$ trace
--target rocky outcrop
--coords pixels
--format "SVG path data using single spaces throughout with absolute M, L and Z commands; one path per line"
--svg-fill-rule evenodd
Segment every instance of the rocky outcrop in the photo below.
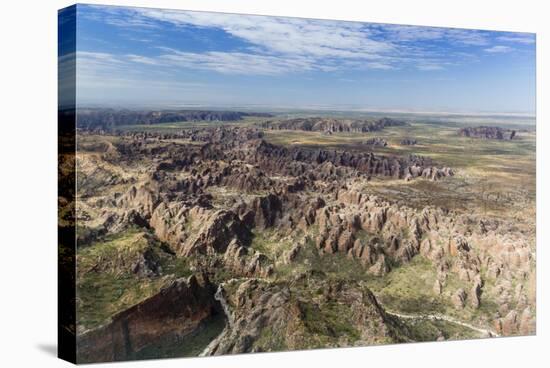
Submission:
M 190 121 L 232 121 L 241 120 L 247 116 L 256 116 L 269 117 L 272 115 L 265 113 L 253 113 L 233 111 L 183 110 L 144 111 L 130 110 L 100 109 L 78 109 L 78 127 L 90 130 L 109 130 L 121 125 L 150 124 Z
M 79 265 L 78 270 L 79 275 L 91 274 L 110 273 L 114 275 L 133 274 L 139 277 L 146 277 L 151 278 L 161 275 L 162 271 L 161 264 L 162 260 L 172 258 L 172 254 L 167 253 L 153 237 L 147 233 L 139 232 L 135 234 L 128 235 L 124 242 L 117 247 L 110 245 L 104 245 L 100 251 L 96 251 L 93 257 L 83 251 L 83 255 L 77 255 L 77 261 Z
M 222 173 L 224 174 L 220 184 L 242 191 L 251 192 L 255 191 L 268 190 L 273 189 L 276 185 L 276 183 L 268 177 L 265 173 L 260 170 L 246 166 L 240 166 L 236 167 L 232 166 Z
M 486 139 L 507 140 L 511 140 L 517 138 L 515 130 L 505 129 L 499 127 L 489 126 L 481 126 L 477 127 L 467 127 L 459 129 L 459 135 L 466 137 L 479 138 Z
M 177 256 L 188 256 L 194 254 L 224 254 L 231 241 L 235 240 L 244 245 L 249 245 L 252 236 L 249 225 L 245 224 L 237 214 L 230 210 L 217 210 L 196 206 L 190 207 L 177 202 L 172 204 L 161 203 L 154 211 L 150 221 L 150 225 L 160 239 L 168 244 Z
M 436 279 L 434 283 L 433 290 L 436 295 L 441 295 L 443 287 L 443 286 L 442 282 L 438 279 Z
M 286 184 L 292 191 L 301 188 L 311 180 L 324 180 L 329 181 L 360 176 L 381 176 L 413 179 L 421 176 L 432 179 L 436 179 L 452 175 L 452 170 L 436 166 L 430 158 L 417 156 L 396 157 L 377 155 L 370 153 L 279 146 L 265 142 L 262 131 L 249 128 L 235 128 L 220 127 L 196 131 L 188 130 L 171 134 L 170 139 L 184 139 L 201 141 L 202 145 L 161 145 L 155 148 L 147 143 L 151 141 L 160 142 L 166 135 L 147 133 L 133 133 L 116 145 L 116 149 L 123 157 L 144 158 L 154 155 L 163 157 L 163 161 L 159 163 L 152 174 L 153 179 L 172 191 L 194 194 L 199 194 L 208 187 L 214 185 L 222 185 L 249 192 L 283 188 Z M 273 179 L 274 175 L 298 180 L 292 184 Z M 146 193 L 126 193 L 123 202 L 132 202 L 132 197 Z M 177 172 L 181 170 L 190 173 L 183 179 Z M 375 140 L 375 145 L 383 141 Z
M 495 321 L 495 328 L 497 332 L 506 336 L 521 335 L 530 335 L 535 333 L 536 329 L 536 320 L 530 308 L 527 307 L 519 313 L 515 310 L 511 310 L 506 314 Z
M 278 130 L 293 130 L 314 131 L 329 132 L 333 133 L 338 132 L 367 132 L 380 131 L 386 127 L 395 126 L 401 126 L 406 124 L 405 122 L 389 118 L 383 118 L 375 120 L 360 120 L 340 119 L 320 117 L 312 117 L 310 118 L 298 118 L 285 120 L 267 121 L 259 124 L 262 128 Z
M 283 254 L 282 259 L 283 264 L 290 264 L 295 261 L 303 247 L 303 244 L 298 243 L 294 245 L 293 244 L 292 248 L 287 251 L 286 250 Z
M 234 238 L 241 244 L 249 244 L 251 237 L 251 233 L 249 229 L 233 211 L 220 210 L 213 212 L 208 212 L 192 221 L 199 221 L 196 233 L 191 235 L 186 241 L 181 249 L 180 253 L 183 257 L 195 253 L 205 254 L 214 253 L 225 253 L 226 249 Z
M 236 277 L 240 279 L 224 284 L 217 296 L 227 304 L 227 329 L 210 346 L 205 354 L 214 354 L 392 342 L 412 339 L 397 319 L 385 313 L 368 290 L 356 283 L 335 281 L 339 275 L 327 277 L 316 266 L 338 260 L 356 267 L 367 282 L 387 274 L 419 257 L 430 263 L 426 293 L 446 305 L 456 305 L 455 315 L 480 317 L 474 324 L 492 325 L 502 335 L 534 332 L 535 310 L 530 281 L 535 260 L 530 235 L 506 221 L 431 206 L 419 207 L 405 196 L 397 202 L 384 200 L 372 192 L 395 191 L 397 180 L 437 180 L 454 175 L 450 168 L 440 167 L 427 157 L 376 155 L 361 147 L 347 150 L 275 145 L 264 140 L 262 131 L 254 128 L 215 127 L 204 129 L 188 129 L 166 133 L 134 132 L 105 138 L 113 143 L 89 146 L 99 160 L 89 163 L 84 199 L 76 214 L 90 235 L 79 234 L 91 239 L 136 228 L 161 244 L 172 262 L 166 267 L 182 273 L 205 271 L 217 283 Z M 86 272 L 123 271 L 141 282 L 156 282 L 164 277 L 158 258 L 159 243 L 146 246 L 139 252 L 101 258 L 96 265 L 92 262 Z M 135 355 L 147 348 L 135 326 L 142 326 L 130 318 L 131 331 L 123 333 L 125 321 L 116 315 L 109 331 L 113 344 Z M 170 323 L 151 334 L 175 341 L 197 330 L 196 324 L 188 324 L 184 331 L 171 331 Z M 438 188 L 444 186 L 436 183 L 403 184 L 403 193 L 414 193 L 420 187 Z M 94 165 L 104 167 L 98 178 L 111 189 L 102 194 L 93 180 Z M 106 345 L 86 334 L 91 341 L 85 351 L 95 345 L 102 351 L 97 356 L 113 354 Z M 191 319 L 199 324 L 208 316 L 192 308 Z M 257 243 L 251 240 L 265 231 L 267 236 Z M 374 175 L 393 180 L 370 180 Z M 143 331 L 156 331 L 146 323 Z M 490 316 L 486 310 L 497 304 Z M 140 315 L 134 308 L 130 315 Z
M 192 276 L 186 279 L 178 279 L 152 297 L 112 317 L 112 321 L 106 325 L 79 335 L 77 343 L 79 363 L 127 360 L 131 358 L 142 350 L 159 341 L 177 340 L 192 333 L 199 328 L 201 322 L 208 320 L 220 309 L 214 298 L 215 289 L 204 276 Z
M 527 244 L 506 237 L 506 229 L 498 230 L 498 224 L 483 222 L 430 207 L 420 210 L 389 203 L 337 182 L 320 190 L 320 196 L 303 204 L 303 191 L 306 186 L 314 187 L 314 182 L 299 175 L 290 185 L 277 187 L 276 191 L 263 195 L 255 195 L 235 205 L 232 210 L 221 211 L 186 202 L 168 202 L 164 199 L 154 209 L 148 223 L 162 241 L 166 241 L 178 256 L 189 256 L 193 254 L 219 254 L 223 260 L 223 265 L 235 275 L 251 277 L 269 277 L 274 269 L 276 260 L 270 260 L 262 253 L 249 249 L 252 227 L 261 230 L 276 227 L 290 232 L 299 229 L 307 233 L 313 225 L 319 232 L 313 239 L 321 253 L 328 257 L 335 252 L 360 260 L 370 274 L 381 276 L 391 271 L 392 266 L 406 263 L 419 254 L 431 260 L 443 274 L 453 272 L 463 281 L 468 283 L 463 300 L 455 294 L 454 301 L 458 308 L 478 308 L 483 301 L 483 282 L 479 273 L 483 266 L 488 269 L 487 278 L 510 280 L 510 273 L 503 274 L 502 269 L 528 272 L 531 256 Z M 146 203 L 151 203 L 145 189 L 140 197 L 131 190 L 124 203 L 128 211 L 138 208 L 148 213 L 148 206 L 141 206 L 131 199 L 143 198 Z M 199 167 L 190 170 L 191 175 L 199 175 L 203 182 L 209 183 L 218 167 L 210 165 L 215 169 L 207 172 Z M 437 170 L 422 170 L 416 165 L 409 169 L 417 175 L 435 179 L 439 177 Z M 525 291 L 520 291 L 516 298 L 509 293 L 502 294 L 503 306 L 526 298 Z M 444 277 L 433 286 L 435 293 L 443 296 Z M 281 264 L 291 263 L 295 254 L 281 255 Z M 304 159 L 297 150 L 293 158 Z M 244 186 L 251 190 L 257 185 Z M 216 184 L 224 180 L 212 179 Z M 326 205 L 334 200 L 337 205 Z M 244 162 L 251 159 L 243 155 Z M 331 161 L 321 165 L 333 165 Z M 505 291 L 511 288 L 503 284 Z M 274 177 L 264 176 L 267 181 Z M 221 165 L 218 172 L 224 173 Z M 303 187 L 295 186 L 299 181 Z
M 452 297 L 452 301 L 456 309 L 462 309 L 465 307 L 467 295 L 465 291 L 464 290 L 460 288 L 454 293 Z
M 247 277 L 269 277 L 273 272 L 273 265 L 265 255 L 260 252 L 251 250 L 250 248 L 242 245 L 235 239 L 233 239 L 227 248 L 223 258 L 225 267 L 233 272 L 234 274 Z
M 377 137 L 373 137 L 375 138 L 371 138 L 363 142 L 362 144 L 367 146 L 382 147 L 386 147 L 388 144 L 388 142 L 384 139 Z
M 417 140 L 412 138 L 406 138 L 402 140 L 401 140 L 400 144 L 403 145 L 409 146 L 410 145 L 415 145 L 417 144 Z
M 410 178 L 423 177 L 435 180 L 447 176 L 453 176 L 453 171 L 449 168 L 436 168 L 430 159 L 413 155 L 397 158 L 380 156 L 376 156 L 372 153 L 358 153 L 331 151 L 318 149 L 314 150 L 295 147 L 289 148 L 272 145 L 262 140 L 249 142 L 246 155 L 240 153 L 232 158 L 243 160 L 258 166 L 268 172 L 278 173 L 291 176 L 310 175 L 314 177 L 326 179 L 333 174 L 335 169 L 352 169 L 363 175 L 376 175 L 399 178 Z M 351 172 L 343 172 L 333 176 L 335 180 L 340 176 L 350 176 Z
M 133 185 L 129 190 L 116 200 L 116 204 L 119 208 L 132 209 L 139 213 L 144 218 L 149 218 L 157 203 L 158 198 L 155 191 L 151 186 L 144 185 L 137 188 Z
M 271 193 L 266 196 L 258 197 L 254 199 L 251 205 L 252 210 L 254 213 L 254 227 L 260 230 L 265 229 L 274 225 L 277 218 L 281 216 L 282 212 L 282 203 L 279 197 Z
M 438 228 L 438 220 L 442 214 L 432 210 L 428 209 L 421 213 L 408 209 L 402 208 L 380 201 L 375 197 L 364 195 L 352 189 L 339 191 L 334 195 L 347 207 L 327 206 L 319 208 L 316 213 L 315 220 L 319 230 L 319 234 L 315 239 L 315 243 L 318 249 L 325 253 L 347 253 L 348 257 L 359 259 L 373 274 L 382 275 L 390 270 L 389 264 L 394 263 L 400 264 L 409 262 L 413 257 L 421 252 L 421 241 L 430 231 Z M 433 250 L 425 245 L 423 252 L 428 256 Z
M 481 298 L 483 283 L 480 276 L 478 275 L 474 281 L 474 283 L 470 291 L 469 297 L 468 298 L 470 301 L 471 306 L 475 309 L 479 308 L 481 302 Z
M 208 346 L 202 355 L 216 355 L 279 350 L 283 348 L 290 350 L 311 348 L 316 345 L 321 337 L 331 346 L 368 345 L 408 340 L 407 331 L 398 321 L 386 314 L 371 292 L 353 284 L 334 282 L 323 284 L 318 300 L 314 302 L 301 298 L 299 294 L 293 297 L 288 286 L 265 282 L 255 279 L 248 280 L 232 280 L 223 284 L 218 293 L 218 297 L 226 307 L 228 322 L 226 330 Z M 336 332 L 336 322 L 331 315 L 337 311 L 328 308 L 339 308 L 341 323 L 345 320 L 353 326 L 351 329 Z M 322 286 L 314 280 L 309 279 L 312 287 Z M 303 282 L 303 278 L 296 282 Z

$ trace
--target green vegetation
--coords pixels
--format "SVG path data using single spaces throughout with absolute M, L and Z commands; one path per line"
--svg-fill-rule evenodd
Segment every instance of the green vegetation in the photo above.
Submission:
M 183 257 L 175 257 L 171 258 L 166 258 L 161 262 L 162 274 L 170 275 L 175 278 L 190 277 L 193 273 L 188 259 Z
M 261 351 L 283 351 L 288 349 L 285 340 L 284 336 L 282 336 L 282 331 L 278 330 L 271 326 L 266 326 L 261 330 L 259 338 L 255 341 L 254 345 Z
M 159 245 L 151 242 L 147 235 L 134 227 L 122 233 L 113 235 L 82 249 L 78 249 L 77 260 L 77 314 L 78 324 L 87 329 L 95 327 L 108 321 L 110 317 L 155 294 L 166 283 L 166 279 L 160 277 L 150 278 L 140 277 L 132 272 L 130 266 L 133 260 L 139 257 L 148 249 L 154 249 L 154 254 L 160 262 L 162 252 Z
M 104 269 L 110 266 L 112 267 L 118 256 L 126 259 L 134 258 L 144 251 L 150 245 L 146 234 L 135 227 L 121 233 L 107 236 L 102 240 L 95 243 L 78 251 L 78 273 L 89 272 L 93 267 Z
M 275 280 L 282 282 L 291 282 L 294 291 L 306 300 L 315 299 L 315 294 L 324 293 L 326 283 L 333 281 L 343 281 L 347 283 L 360 282 L 373 292 L 383 307 L 389 311 L 420 316 L 432 314 L 439 314 L 451 316 L 463 321 L 478 321 L 480 326 L 498 309 L 494 302 L 484 299 L 477 310 L 468 305 L 462 310 L 457 310 L 450 301 L 451 295 L 459 288 L 469 291 L 470 284 L 460 280 L 456 274 L 449 272 L 441 295 L 434 293 L 433 288 L 437 275 L 436 267 L 431 261 L 417 254 L 410 262 L 402 265 L 393 265 L 392 270 L 384 276 L 375 276 L 368 273 L 367 268 L 360 261 L 340 254 L 321 255 L 310 240 L 300 252 L 295 262 L 290 265 L 279 265 L 275 270 Z M 441 334 L 446 338 L 460 338 L 479 337 L 479 333 L 451 322 L 423 320 L 416 331 L 412 331 L 415 341 L 433 341 Z M 415 326 L 412 320 L 406 320 L 409 327 Z M 315 312 L 314 308 L 310 306 L 305 312 Z M 294 281 L 300 274 L 305 276 L 298 281 Z M 427 331 L 423 334 L 419 333 L 425 326 Z M 334 315 L 346 316 L 346 312 Z M 364 232 L 361 236 L 369 237 Z M 327 316 L 316 316 L 321 319 Z
M 348 342 L 352 344 L 356 341 L 360 339 L 360 332 L 354 327 L 354 323 L 351 321 L 350 306 L 333 302 L 325 303 L 321 305 L 305 302 L 299 304 L 302 315 L 302 319 L 307 332 L 313 335 L 312 337 L 319 345 L 316 347 L 325 347 L 335 339 L 346 338 Z
M 436 271 L 434 266 L 430 261 L 419 255 L 417 255 L 408 263 L 394 269 L 384 276 L 378 277 L 373 277 L 367 280 L 368 285 L 386 308 L 395 311 L 406 313 L 425 313 L 444 312 L 447 306 L 442 299 L 433 292 L 433 286 L 436 279 Z
M 503 141 L 462 137 L 458 135 L 459 124 L 438 122 L 437 124 L 415 121 L 406 126 L 390 127 L 378 132 L 360 133 L 334 133 L 328 136 L 322 132 L 292 131 L 286 130 L 269 130 L 265 132 L 267 140 L 272 143 L 289 146 L 297 145 L 308 148 L 320 148 L 332 150 L 367 151 L 385 155 L 403 157 L 413 154 L 432 158 L 437 165 L 451 167 L 457 175 L 451 180 L 443 180 L 436 182 L 424 180 L 414 180 L 408 183 L 402 181 L 375 177 L 368 185 L 368 191 L 388 199 L 398 201 L 421 208 L 427 205 L 441 206 L 467 212 L 480 209 L 489 215 L 499 217 L 510 215 L 510 211 L 520 213 L 534 201 L 535 191 L 536 150 L 534 130 L 524 126 L 517 139 L 510 141 Z M 366 146 L 361 143 L 372 137 L 379 137 L 388 140 L 388 147 L 378 147 Z M 413 138 L 419 141 L 417 145 L 406 146 L 399 143 L 405 138 Z
M 461 339 L 469 339 L 481 337 L 479 333 L 469 328 L 450 322 L 439 320 L 431 320 L 418 318 L 420 319 L 403 319 L 402 322 L 407 328 L 414 341 L 423 342 L 435 341 L 439 338 L 450 339 L 454 340 Z
M 140 279 L 132 275 L 126 274 L 119 275 L 108 272 L 106 273 L 90 273 L 80 278 L 77 282 L 77 313 L 78 325 L 87 329 L 96 327 L 108 321 L 110 317 L 150 297 L 160 290 L 165 285 L 165 280 L 161 279 L 149 280 Z
M 221 333 L 225 326 L 225 320 L 223 315 L 216 315 L 202 323 L 199 329 L 190 334 L 177 339 L 172 336 L 159 340 L 136 353 L 130 358 L 136 360 L 149 359 L 172 358 L 198 356 L 208 345 L 211 341 Z
M 373 277 L 367 274 L 367 269 L 359 260 L 347 257 L 345 254 L 338 253 L 327 255 L 321 255 L 312 240 L 308 240 L 305 245 L 300 251 L 295 262 L 289 265 L 280 265 L 275 270 L 275 277 L 279 280 L 291 279 L 296 276 L 302 274 L 322 274 L 326 276 L 327 280 L 364 281 Z
M 280 257 L 283 253 L 291 248 L 294 243 L 292 238 L 288 238 L 282 239 L 275 229 L 266 229 L 268 230 L 257 231 L 253 230 L 253 236 L 251 244 L 251 248 L 260 252 L 266 255 L 269 259 L 274 260 Z

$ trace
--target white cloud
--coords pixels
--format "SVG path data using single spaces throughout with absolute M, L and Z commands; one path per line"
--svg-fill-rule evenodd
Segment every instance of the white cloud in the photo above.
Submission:
M 212 52 L 200 53 L 182 52 L 174 50 L 170 53 L 164 54 L 157 58 L 162 64 L 202 70 L 213 70 L 225 74 L 241 74 L 274 75 L 289 71 L 298 71 L 312 70 L 315 66 L 310 59 L 303 57 L 296 57 L 287 59 L 273 56 L 263 55 L 258 55 L 236 52 Z
M 404 42 L 426 40 L 434 40 L 442 38 L 444 34 L 444 30 L 442 28 L 422 27 L 417 26 L 397 25 L 375 25 L 375 29 L 382 33 L 388 33 L 388 37 L 396 41 Z
M 137 55 L 118 55 L 103 53 L 77 51 L 76 56 L 72 54 L 59 60 L 61 66 L 67 65 L 72 59 L 72 65 L 76 65 L 76 81 L 77 93 L 79 101 L 89 102 L 99 97 L 113 101 L 129 99 L 133 96 L 140 95 L 146 100 L 168 100 L 177 96 L 196 96 L 201 93 L 206 96 L 208 90 L 207 86 L 201 83 L 174 79 L 172 74 L 167 74 L 163 68 L 156 70 L 139 68 L 144 64 L 148 67 L 152 64 L 162 66 L 153 58 L 149 58 Z M 60 87 L 71 91 L 75 84 L 75 80 L 70 80 L 60 83 Z
M 443 63 L 438 62 L 431 54 L 410 45 L 402 45 L 397 42 L 415 38 L 430 39 L 442 37 L 442 29 L 425 27 L 393 26 L 392 31 L 400 34 L 389 37 L 380 37 L 380 32 L 364 23 L 291 18 L 196 12 L 169 11 L 153 9 L 136 9 L 134 15 L 139 18 L 167 22 L 179 27 L 198 27 L 222 29 L 229 34 L 252 44 L 250 56 L 243 53 L 217 53 L 216 57 L 223 56 L 219 61 L 212 57 L 212 52 L 201 55 L 189 54 L 183 59 L 176 49 L 173 56 L 163 55 L 165 59 L 179 59 L 182 66 L 196 65 L 199 69 L 210 69 L 225 73 L 242 73 L 277 74 L 285 71 L 310 70 L 335 71 L 343 67 L 349 68 L 385 70 L 402 68 L 410 64 L 421 64 L 424 70 L 443 69 Z
M 424 71 L 441 70 L 453 65 L 474 61 L 472 56 L 465 57 L 459 48 L 454 50 L 453 46 L 472 47 L 485 47 L 484 51 L 493 53 L 511 51 L 505 46 L 489 46 L 494 37 L 491 32 L 473 30 L 379 24 L 279 17 L 137 8 L 126 8 L 92 6 L 105 14 L 101 21 L 121 27 L 130 27 L 142 30 L 151 29 L 153 33 L 160 26 L 159 22 L 165 22 L 175 27 L 186 28 L 192 27 L 221 29 L 228 34 L 247 43 L 249 47 L 230 50 L 195 52 L 159 47 L 163 52 L 158 56 L 124 55 L 124 61 L 152 66 L 167 66 L 215 71 L 226 74 L 246 74 L 275 75 L 289 72 L 318 71 L 333 72 L 344 69 L 375 69 L 382 70 L 412 68 Z M 526 35 L 507 33 L 508 42 L 526 42 L 524 37 L 519 41 L 514 38 Z M 109 63 L 100 55 L 88 55 L 93 63 Z M 444 47 L 432 47 L 439 41 L 444 41 Z M 98 16 L 91 11 L 92 18 Z M 423 44 L 417 41 L 431 41 Z
M 326 21 L 292 18 L 258 16 L 214 13 L 174 11 L 151 9 L 135 9 L 135 17 L 168 22 L 174 25 L 184 27 L 190 25 L 200 27 L 210 27 L 222 29 L 229 34 L 244 40 L 261 48 L 270 53 L 305 55 L 316 57 L 331 57 L 377 59 L 388 53 L 395 51 L 396 47 L 392 42 L 375 40 L 370 38 L 367 30 L 359 23 Z
M 115 56 L 109 53 L 102 52 L 98 52 L 78 51 L 76 56 L 82 60 L 86 60 L 88 63 L 109 64 L 117 64 L 123 62 Z
M 145 64 L 150 65 L 160 65 L 159 61 L 155 58 L 147 57 L 139 55 L 131 54 L 129 54 L 125 56 L 129 61 L 137 63 Z
M 374 69 L 385 70 L 396 69 L 393 66 L 386 63 L 378 62 L 369 62 L 365 64 L 365 68 L 370 69 Z
M 473 30 L 459 29 L 449 29 L 445 31 L 446 37 L 449 41 L 471 46 L 484 46 L 490 43 L 488 32 L 484 31 Z
M 489 33 L 485 31 L 461 29 L 432 27 L 401 25 L 391 25 L 374 25 L 373 28 L 395 42 L 404 42 L 433 41 L 442 40 L 450 42 L 456 45 L 477 46 L 483 46 L 489 44 Z
M 505 53 L 509 52 L 513 50 L 512 48 L 508 46 L 497 45 L 489 48 L 484 49 L 485 52 L 492 53 Z
M 512 34 L 498 37 L 497 40 L 504 42 L 516 43 L 525 44 L 533 44 L 537 41 L 536 40 L 535 34 L 530 34 L 514 33 L 516 34 Z
M 417 65 L 417 69 L 424 71 L 428 71 L 443 70 L 444 68 L 444 66 L 439 64 L 433 63 L 420 63 Z
M 341 61 L 328 61 L 322 64 L 317 63 L 315 58 L 307 56 L 295 55 L 291 57 L 270 55 L 262 55 L 239 52 L 225 52 L 215 51 L 199 53 L 191 52 L 184 52 L 170 48 L 158 47 L 163 51 L 159 56 L 149 57 L 132 54 L 118 55 L 105 53 L 85 52 L 79 51 L 77 55 L 78 75 L 90 75 L 103 76 L 139 73 L 139 65 L 156 66 L 158 71 L 185 69 L 202 70 L 212 70 L 224 74 L 261 75 L 277 75 L 290 72 L 300 72 L 317 70 L 329 72 L 338 70 L 342 65 Z M 383 70 L 392 69 L 393 67 L 382 62 L 353 60 L 343 62 L 348 67 L 359 69 L 376 69 Z

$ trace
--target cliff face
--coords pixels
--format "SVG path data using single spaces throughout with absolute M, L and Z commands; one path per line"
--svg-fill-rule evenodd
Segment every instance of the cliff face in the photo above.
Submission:
M 79 363 L 128 360 L 144 349 L 160 340 L 167 341 L 180 339 L 198 330 L 202 322 L 207 320 L 217 313 L 219 306 L 214 298 L 215 289 L 204 276 L 192 276 L 186 279 L 178 279 L 152 297 L 114 316 L 111 323 L 79 335 L 77 345 Z

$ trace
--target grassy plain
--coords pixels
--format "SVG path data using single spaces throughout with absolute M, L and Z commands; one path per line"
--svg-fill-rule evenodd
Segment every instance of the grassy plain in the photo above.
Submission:
M 422 207 L 429 205 L 441 206 L 462 211 L 480 210 L 491 216 L 516 216 L 524 217 L 530 214 L 535 199 L 536 171 L 536 147 L 535 130 L 526 128 L 518 132 L 518 139 L 509 141 L 469 138 L 459 136 L 457 124 L 411 122 L 407 126 L 391 127 L 379 132 L 361 133 L 335 133 L 328 135 L 321 132 L 313 132 L 278 130 L 269 130 L 265 132 L 267 141 L 275 144 L 335 150 L 344 150 L 367 151 L 390 156 L 399 156 L 418 155 L 432 158 L 437 166 L 448 166 L 454 170 L 455 178 L 434 182 L 426 180 L 416 180 L 406 183 L 402 181 L 375 177 L 368 185 L 369 192 L 415 206 Z M 379 137 L 388 141 L 388 147 L 373 147 L 362 144 L 371 137 Z M 401 145 L 401 139 L 412 138 L 419 142 L 415 145 Z

